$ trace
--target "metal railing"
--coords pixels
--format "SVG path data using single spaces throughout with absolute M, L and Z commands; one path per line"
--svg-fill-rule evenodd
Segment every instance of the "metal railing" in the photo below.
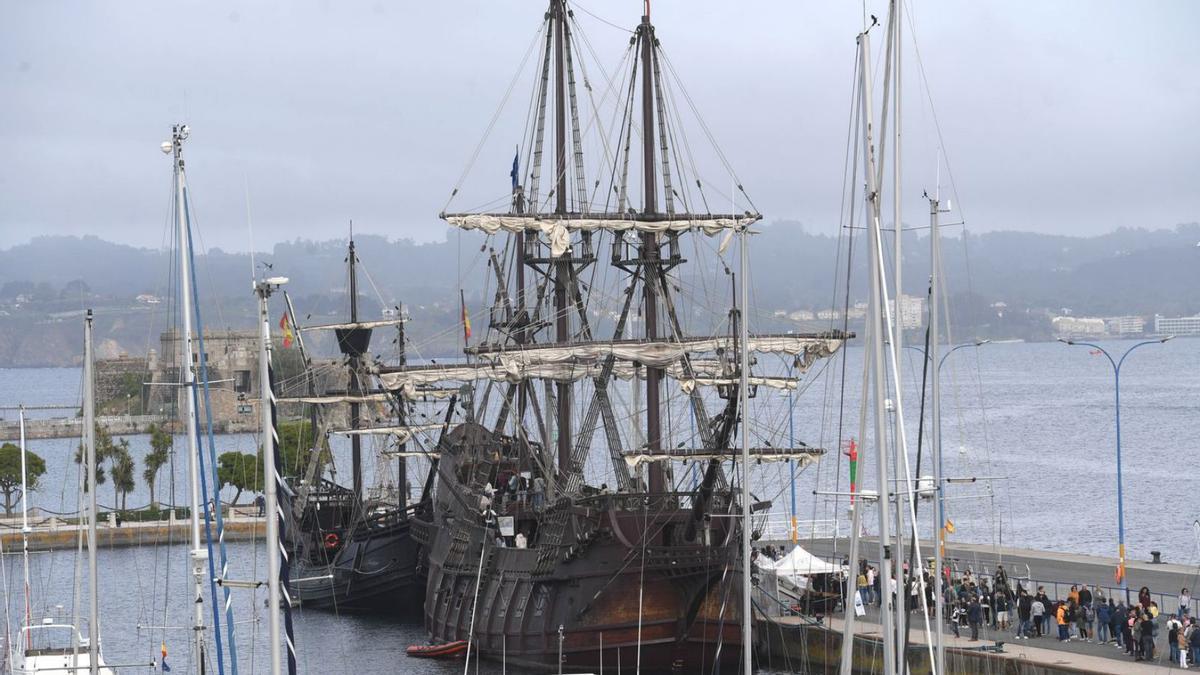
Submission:
M 840 524 L 837 519 L 819 519 L 815 520 L 797 520 L 795 530 L 797 539 L 802 542 L 807 539 L 817 538 L 819 539 L 836 538 L 841 536 Z M 761 535 L 759 541 L 770 542 L 791 541 L 793 532 L 791 518 L 785 515 L 772 515 L 767 518 L 758 529 Z

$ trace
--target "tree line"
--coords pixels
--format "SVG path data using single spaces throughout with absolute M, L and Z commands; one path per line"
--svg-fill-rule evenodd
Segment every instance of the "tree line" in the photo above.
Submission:
M 128 494 L 136 489 L 137 467 L 126 438 L 116 439 L 98 422 L 95 427 L 96 467 L 94 476 L 84 478 L 84 491 L 110 482 L 113 490 L 113 509 L 126 510 Z M 244 492 L 261 493 L 264 485 L 260 450 L 255 454 L 232 451 L 221 453 L 216 461 L 219 487 L 237 490 L 231 503 L 237 506 Z M 285 477 L 300 475 L 313 442 L 311 426 L 305 421 L 281 422 L 278 427 L 280 460 Z M 150 509 L 157 510 L 159 506 L 156 493 L 162 468 L 172 462 L 174 437 L 159 425 L 151 425 L 147 430 L 150 436 L 150 450 L 142 460 L 141 478 L 150 492 Z M 6 516 L 11 516 L 22 498 L 21 451 L 18 445 L 8 442 L 0 446 L 0 491 Z M 47 468 L 44 458 L 27 449 L 25 453 L 26 483 L 30 492 L 39 489 Z M 80 443 L 74 454 L 75 464 L 83 464 L 85 447 Z M 323 458 L 328 459 L 328 443 L 324 440 L 321 445 Z

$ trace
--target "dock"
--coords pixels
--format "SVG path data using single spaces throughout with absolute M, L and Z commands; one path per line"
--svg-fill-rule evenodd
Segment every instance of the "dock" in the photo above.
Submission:
M 102 519 L 98 526 L 98 543 L 100 548 L 164 545 L 168 542 L 184 544 L 189 541 L 191 532 L 189 520 L 168 518 L 162 520 L 138 522 L 126 521 L 117 526 L 114 515 L 101 514 Z M 30 520 L 29 548 L 32 551 L 74 550 L 82 529 L 78 524 L 56 517 L 41 516 Z M 224 523 L 225 541 L 250 541 L 265 537 L 266 519 L 256 515 L 256 508 L 230 508 L 226 513 Z M 0 539 L 4 552 L 20 551 L 22 538 L 19 518 L 0 518 Z

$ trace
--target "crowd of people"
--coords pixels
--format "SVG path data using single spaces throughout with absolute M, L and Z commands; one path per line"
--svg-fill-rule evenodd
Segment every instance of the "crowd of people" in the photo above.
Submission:
M 1106 596 L 1101 588 L 1074 584 L 1065 597 L 1051 599 L 1042 585 L 1028 590 L 1019 580 L 1013 584 L 1001 564 L 989 578 L 967 572 L 955 577 L 945 570 L 945 616 L 956 637 L 969 630 L 970 641 L 977 641 L 984 625 L 1002 634 L 1011 631 L 1014 640 L 1051 637 L 1063 642 L 1077 641 L 1114 645 L 1138 661 L 1163 661 L 1162 646 L 1166 647 L 1166 660 L 1183 668 L 1200 665 L 1200 625 L 1191 614 L 1192 599 L 1187 588 L 1181 590 L 1176 608 L 1160 609 L 1148 587 L 1141 587 L 1136 603 Z M 934 590 L 930 570 L 923 570 L 919 581 L 905 566 L 904 594 L 909 611 L 920 611 L 923 606 L 932 614 L 934 610 Z M 859 596 L 865 605 L 879 605 L 884 584 L 895 595 L 895 581 L 881 579 L 877 569 L 863 561 L 856 576 L 856 585 Z M 920 596 L 922 587 L 928 595 L 923 605 Z

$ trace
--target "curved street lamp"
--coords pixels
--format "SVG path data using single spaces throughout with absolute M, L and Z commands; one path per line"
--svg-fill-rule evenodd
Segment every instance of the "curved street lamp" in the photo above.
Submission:
M 1162 344 L 1173 338 L 1173 334 L 1159 339 L 1143 341 L 1132 346 L 1123 353 L 1120 358 L 1115 360 L 1109 352 L 1097 344 L 1058 338 L 1058 341 L 1071 346 L 1083 346 L 1091 348 L 1104 355 L 1112 366 L 1114 372 L 1115 386 L 1116 461 L 1118 521 L 1118 563 L 1117 574 L 1122 589 L 1126 597 L 1126 604 L 1130 601 L 1129 589 L 1126 577 L 1126 559 L 1123 502 L 1123 486 L 1120 415 L 1120 368 L 1130 353 L 1142 346 L 1154 344 Z

